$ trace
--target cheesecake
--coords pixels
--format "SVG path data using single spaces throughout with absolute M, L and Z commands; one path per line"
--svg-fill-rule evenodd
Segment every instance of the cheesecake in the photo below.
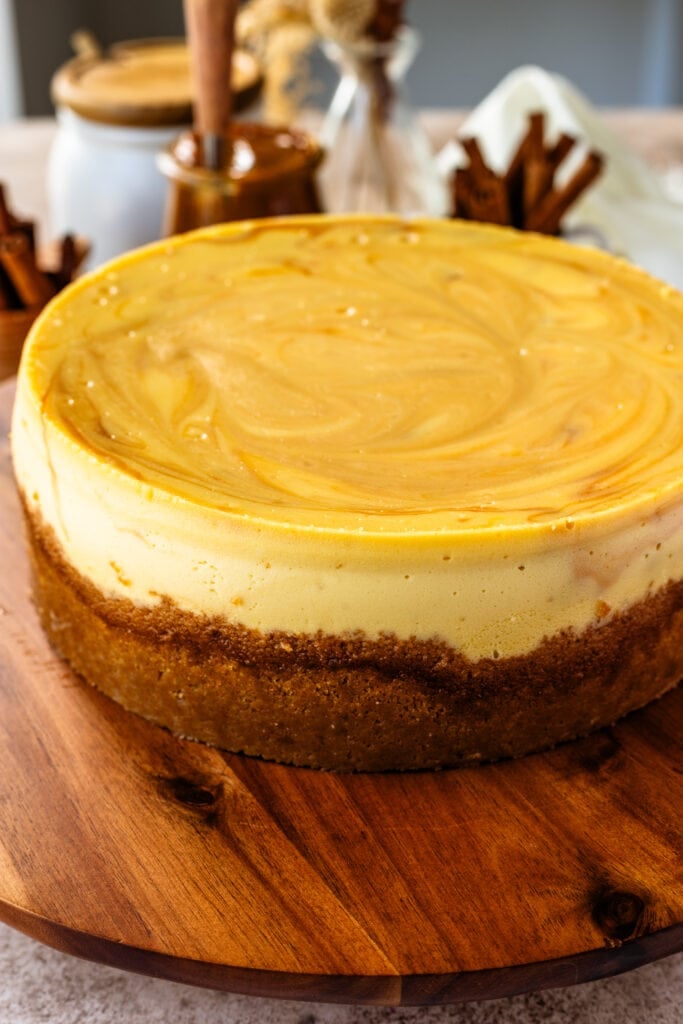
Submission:
M 293 765 L 367 771 L 447 767 L 527 754 L 603 727 L 675 687 L 683 671 L 683 296 L 616 257 L 549 238 L 470 222 L 313 216 L 235 223 L 175 237 L 120 257 L 68 287 L 41 313 L 23 350 L 12 429 L 13 466 L 25 513 L 37 608 L 52 645 L 80 676 L 129 709 L 187 738 Z

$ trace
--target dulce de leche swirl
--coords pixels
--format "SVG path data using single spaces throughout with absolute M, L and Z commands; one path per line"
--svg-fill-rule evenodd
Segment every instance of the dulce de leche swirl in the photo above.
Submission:
M 253 629 L 440 637 L 472 657 L 522 653 L 561 629 L 580 628 L 653 592 L 681 574 L 683 539 L 683 297 L 613 257 L 550 239 L 467 223 L 304 217 L 227 225 L 190 234 L 135 252 L 86 277 L 52 303 L 36 325 L 24 353 L 14 425 L 14 464 L 24 496 L 53 528 L 69 560 L 106 592 L 151 604 L 167 593 L 189 611 L 223 614 Z
M 683 301 L 670 290 L 604 256 L 537 237 L 468 226 L 333 219 L 213 230 L 146 251 L 87 279 L 44 319 L 31 347 L 47 415 L 96 454 L 141 480 L 190 500 L 233 512 L 296 524 L 315 522 L 337 528 L 394 531 L 529 524 L 604 512 L 680 486 L 683 469 Z

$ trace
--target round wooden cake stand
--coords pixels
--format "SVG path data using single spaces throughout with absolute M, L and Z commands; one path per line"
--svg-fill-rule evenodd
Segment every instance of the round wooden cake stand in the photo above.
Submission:
M 609 976 L 683 949 L 681 850 L 683 692 L 679 690 L 614 727 L 545 754 L 491 766 L 433 773 L 346 776 L 278 766 L 180 741 L 125 711 L 78 680 L 51 652 L 30 601 L 28 569 L 6 438 L 13 387 L 0 387 L 0 418 L 4 425 L 0 465 L 0 918 L 59 950 L 115 966 L 197 985 L 272 997 L 397 1005 L 489 998 Z

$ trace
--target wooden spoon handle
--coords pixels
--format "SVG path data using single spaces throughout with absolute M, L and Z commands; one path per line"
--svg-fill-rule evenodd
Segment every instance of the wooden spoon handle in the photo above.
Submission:
M 190 51 L 195 100 L 194 105 L 194 127 L 202 137 L 204 145 L 204 164 L 215 169 L 221 164 L 221 144 L 229 129 L 232 112 L 231 72 L 234 41 L 234 24 L 239 0 L 184 0 L 185 21 Z

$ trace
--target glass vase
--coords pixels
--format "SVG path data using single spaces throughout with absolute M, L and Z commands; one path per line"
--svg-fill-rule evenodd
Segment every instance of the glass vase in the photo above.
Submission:
M 448 210 L 448 190 L 437 169 L 429 141 L 407 99 L 404 78 L 419 48 L 419 36 L 413 29 L 403 26 L 392 40 L 384 43 L 366 39 L 352 44 L 326 41 L 322 49 L 339 71 L 340 79 L 320 131 L 320 141 L 327 154 L 319 178 L 327 212 L 367 212 L 443 216 Z

